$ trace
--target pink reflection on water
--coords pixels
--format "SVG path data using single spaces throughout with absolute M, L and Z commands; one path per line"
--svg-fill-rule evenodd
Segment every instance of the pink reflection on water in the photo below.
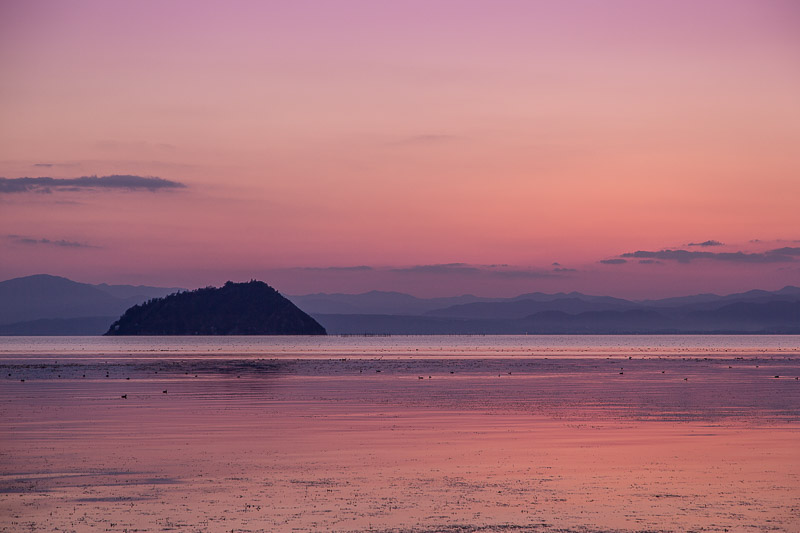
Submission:
M 426 357 L 416 358 L 417 346 L 377 347 L 393 354 L 390 358 L 368 357 L 370 348 L 346 347 L 360 356 L 343 360 L 300 347 L 307 357 L 273 357 L 245 350 L 244 357 L 157 357 L 121 351 L 105 365 L 106 353 L 63 354 L 45 364 L 46 354 L 30 355 L 31 364 L 5 358 L 0 401 L 4 423 L 0 469 L 0 530 L 107 530 L 394 531 L 603 530 L 797 530 L 800 519 L 800 385 L 796 353 L 747 349 L 725 356 L 652 358 L 646 353 L 630 351 L 632 359 L 549 354 L 550 359 L 498 355 L 498 346 L 479 357 L 447 348 L 445 357 L 433 357 L 438 346 L 425 346 Z

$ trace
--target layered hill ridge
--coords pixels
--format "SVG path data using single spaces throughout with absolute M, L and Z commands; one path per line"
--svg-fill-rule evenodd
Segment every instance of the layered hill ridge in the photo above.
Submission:
M 161 298 L 156 298 L 130 308 L 107 331 L 105 335 L 325 335 L 326 331 L 319 323 L 266 283 L 254 280 L 246 283 L 228 282 L 220 288 L 210 287 L 172 294 Z
M 185 289 L 174 287 L 159 287 L 103 284 L 95 285 L 77 282 L 63 277 L 44 274 L 38 274 L 0 282 L 0 325 L 33 321 L 49 320 L 62 321 L 69 319 L 75 324 L 80 323 L 78 319 L 104 317 L 109 318 L 108 324 L 128 308 L 151 298 L 163 296 Z
M 778 290 L 754 290 L 728 295 L 704 294 L 640 301 L 572 292 L 553 293 L 531 292 L 513 297 L 484 297 L 472 295 L 426 298 L 390 291 L 372 291 L 360 294 L 333 294 L 321 293 L 287 297 L 332 334 L 605 334 L 738 333 L 775 333 L 800 334 L 800 287 L 788 286 Z M 172 288 L 78 283 L 59 276 L 37 275 L 0 282 L 0 335 L 100 335 L 132 305 L 184 290 Z
M 303 306 L 332 333 L 351 334 L 678 334 L 800 334 L 800 288 L 788 286 L 776 291 L 755 290 L 722 296 L 711 294 L 643 301 L 634 301 L 611 297 L 587 295 L 576 292 L 551 294 L 531 293 L 509 298 L 462 297 L 460 302 L 448 299 L 416 299 L 411 307 L 403 305 L 403 301 L 393 296 L 381 302 L 376 293 L 361 295 L 317 294 Z M 393 306 L 394 312 L 379 312 Z M 292 297 L 302 302 L 305 297 Z

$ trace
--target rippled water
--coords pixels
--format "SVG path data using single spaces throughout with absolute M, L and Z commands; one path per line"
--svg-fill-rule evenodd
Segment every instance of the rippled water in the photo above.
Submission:
M 0 464 L 0 528 L 7 530 L 153 530 L 336 531 L 667 530 L 798 530 L 800 503 L 800 336 L 426 336 L 422 337 L 172 337 L 0 338 L 0 414 L 4 423 Z

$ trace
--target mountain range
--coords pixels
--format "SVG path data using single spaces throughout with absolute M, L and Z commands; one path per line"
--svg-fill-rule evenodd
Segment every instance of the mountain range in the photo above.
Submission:
M 702 294 L 653 300 L 637 301 L 575 292 L 550 294 L 535 292 L 508 298 L 490 298 L 467 295 L 453 297 L 421 298 L 399 292 L 373 291 L 360 294 L 321 293 L 287 296 L 295 305 L 313 317 L 332 334 L 582 334 L 759 333 L 800 334 L 800 287 L 788 286 L 776 291 L 755 290 L 729 295 Z M 101 335 L 127 308 L 148 300 L 185 290 L 176 288 L 78 283 L 58 276 L 36 275 L 0 282 L 0 335 Z
M 0 335 L 100 335 L 128 308 L 154 298 L 185 290 L 181 288 L 101 284 L 95 285 L 76 282 L 63 277 L 40 274 L 0 282 Z
M 512 298 L 485 298 L 469 295 L 447 298 L 418 298 L 402 293 L 374 291 L 362 294 L 314 294 L 289 297 L 300 307 L 313 316 L 332 334 L 666 334 L 689 333 L 769 333 L 800 334 L 800 287 L 788 286 L 776 291 L 755 290 L 729 295 L 703 294 L 654 300 L 635 301 L 607 296 L 588 295 L 576 292 L 548 294 L 539 292 L 523 294 Z

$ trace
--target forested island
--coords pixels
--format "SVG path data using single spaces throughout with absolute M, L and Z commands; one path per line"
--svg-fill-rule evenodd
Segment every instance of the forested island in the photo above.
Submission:
M 165 297 L 151 299 L 146 302 L 129 308 L 109 329 L 105 335 L 117 336 L 136 335 L 325 335 L 326 331 L 317 321 L 301 310 L 277 291 L 263 282 L 254 280 L 244 283 L 227 282 L 220 288 L 208 287 L 195 290 L 175 293 Z

